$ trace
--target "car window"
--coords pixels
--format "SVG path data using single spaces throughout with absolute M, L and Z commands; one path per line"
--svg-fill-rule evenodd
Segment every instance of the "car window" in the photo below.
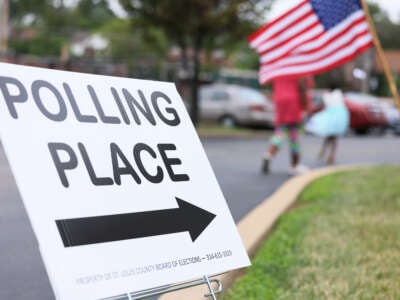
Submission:
M 246 101 L 254 103 L 264 103 L 266 102 L 266 98 L 265 97 L 262 93 L 255 90 L 247 89 L 240 89 L 238 92 L 239 96 L 238 98 L 243 101 Z
M 227 92 L 219 90 L 215 91 L 214 90 L 211 94 L 210 99 L 214 101 L 224 101 L 229 100 L 229 94 Z
M 201 100 L 206 99 L 210 99 L 212 92 L 209 88 L 201 88 L 200 91 L 200 98 Z

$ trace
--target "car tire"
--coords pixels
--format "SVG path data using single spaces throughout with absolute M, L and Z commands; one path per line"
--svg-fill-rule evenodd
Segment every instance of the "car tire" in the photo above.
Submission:
M 382 126 L 377 129 L 377 133 L 380 137 L 381 136 L 385 135 L 387 131 L 387 127 L 386 126 Z
M 232 128 L 236 126 L 237 124 L 237 123 L 234 117 L 230 115 L 225 115 L 220 118 L 219 122 L 222 127 L 228 128 Z
M 366 135 L 368 133 L 369 129 L 367 128 L 359 128 L 354 130 L 357 136 L 358 135 Z
M 393 123 L 392 128 L 394 135 L 399 136 L 400 136 L 400 122 L 394 124 Z

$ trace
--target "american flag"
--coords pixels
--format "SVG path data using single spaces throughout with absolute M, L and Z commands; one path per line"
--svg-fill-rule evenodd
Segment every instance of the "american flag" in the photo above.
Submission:
M 373 45 L 373 41 L 363 9 L 359 0 L 304 0 L 297 5 L 276 19 L 264 25 L 249 37 L 249 44 L 260 54 L 260 61 L 259 80 L 261 84 L 265 84 L 274 79 L 282 77 L 296 77 L 321 73 L 338 66 L 352 59 Z

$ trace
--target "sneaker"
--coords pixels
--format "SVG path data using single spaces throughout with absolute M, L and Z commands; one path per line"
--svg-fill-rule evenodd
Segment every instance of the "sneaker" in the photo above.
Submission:
M 334 157 L 331 156 L 330 155 L 326 161 L 326 164 L 329 165 L 334 165 L 335 164 L 335 160 Z
M 307 166 L 299 164 L 298 165 L 289 169 L 289 175 L 294 175 L 292 176 L 304 174 L 310 170 Z
M 262 171 L 264 174 L 268 174 L 269 172 L 269 165 L 270 161 L 271 160 L 267 159 L 264 158 L 262 165 Z

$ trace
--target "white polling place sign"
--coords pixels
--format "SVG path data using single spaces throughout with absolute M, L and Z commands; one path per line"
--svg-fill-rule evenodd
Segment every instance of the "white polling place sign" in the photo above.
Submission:
M 2 142 L 37 239 L 44 262 L 57 299 L 97 299 L 221 273 L 249 265 L 249 260 L 227 205 L 199 139 L 174 84 L 170 83 L 67 72 L 0 63 L 0 133 Z

